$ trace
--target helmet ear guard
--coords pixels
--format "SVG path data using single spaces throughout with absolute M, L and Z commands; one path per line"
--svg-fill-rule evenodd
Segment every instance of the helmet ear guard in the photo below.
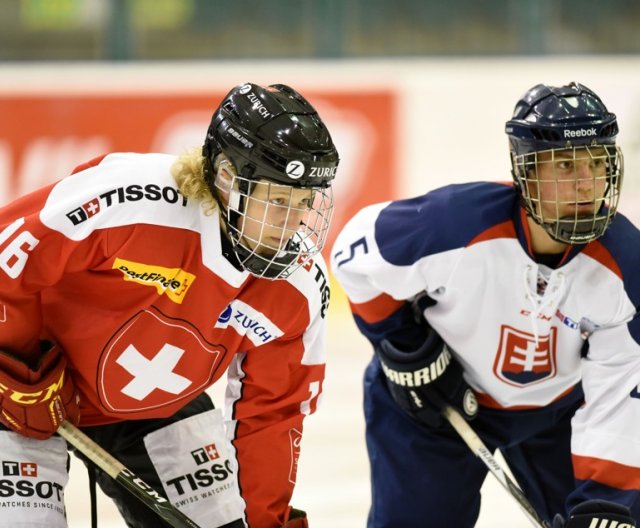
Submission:
M 527 91 L 516 104 L 512 119 L 507 122 L 505 128 L 509 141 L 513 180 L 526 213 L 555 240 L 568 244 L 581 244 L 590 242 L 604 233 L 616 214 L 623 177 L 623 163 L 622 152 L 615 144 L 618 128 L 616 116 L 607 109 L 599 97 L 585 86 L 576 82 L 565 86 L 556 87 L 539 84 Z M 546 174 L 553 167 L 556 195 L 544 198 L 539 195 L 543 186 L 549 187 L 548 175 L 541 181 L 540 173 L 546 166 Z M 577 166 L 584 163 L 601 168 L 592 172 L 590 178 L 578 177 Z M 571 176 L 556 169 L 556 163 L 573 165 L 574 169 Z M 591 197 L 587 199 L 583 187 L 591 185 Z M 570 184 L 574 186 L 573 194 L 567 197 L 566 189 Z M 564 214 L 565 209 L 573 212 Z

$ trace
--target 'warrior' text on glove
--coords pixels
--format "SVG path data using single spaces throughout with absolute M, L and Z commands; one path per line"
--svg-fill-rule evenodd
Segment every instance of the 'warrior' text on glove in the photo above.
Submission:
M 589 500 L 574 507 L 569 514 L 568 519 L 565 521 L 560 515 L 556 515 L 553 521 L 553 528 L 584 528 L 599 527 L 635 528 L 636 524 L 630 513 L 629 509 L 622 505 L 602 500 Z
M 394 400 L 410 415 L 420 422 L 433 427 L 439 427 L 442 423 L 441 410 L 449 404 L 460 411 L 467 420 L 475 418 L 478 408 L 474 393 L 464 379 L 462 369 L 442 339 L 433 329 L 429 329 L 428 337 L 419 349 L 412 351 L 402 351 L 386 339 L 382 340 L 376 351 L 387 379 L 387 383 Z

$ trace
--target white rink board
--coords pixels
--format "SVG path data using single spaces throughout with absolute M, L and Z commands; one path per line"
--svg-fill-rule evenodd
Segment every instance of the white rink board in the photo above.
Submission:
M 640 56 L 582 56 L 547 57 L 428 59 L 337 61 L 275 61 L 144 63 L 122 63 L 110 65 L 105 63 L 0 63 L 0 95 L 24 95 L 61 94 L 73 96 L 127 93 L 162 94 L 228 90 L 232 86 L 249 81 L 265 84 L 280 83 L 290 84 L 301 91 L 365 91 L 373 89 L 389 90 L 397 94 L 396 141 L 387 148 L 395 150 L 398 163 L 395 173 L 400 196 L 417 194 L 448 183 L 477 180 L 510 180 L 509 156 L 504 126 L 518 98 L 537 83 L 560 85 L 576 80 L 595 90 L 618 117 L 621 131 L 618 140 L 625 153 L 626 178 L 620 209 L 640 225 L 640 154 Z M 6 202 L 10 152 L 0 136 L 0 205 Z M 339 174 L 338 180 L 348 178 L 344 171 L 349 166 L 357 167 L 357 159 L 352 160 L 349 153 L 343 153 L 343 174 Z M 70 170 L 83 160 L 66 160 Z

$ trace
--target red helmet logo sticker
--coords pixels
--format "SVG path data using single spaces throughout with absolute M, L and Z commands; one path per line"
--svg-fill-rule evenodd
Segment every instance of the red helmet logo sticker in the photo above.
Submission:
M 550 334 L 536 337 L 531 333 L 504 325 L 501 328 L 500 343 L 497 352 L 493 370 L 496 376 L 507 384 L 518 386 L 525 386 L 541 382 L 555 376 L 557 372 L 556 355 L 556 328 L 551 328 Z

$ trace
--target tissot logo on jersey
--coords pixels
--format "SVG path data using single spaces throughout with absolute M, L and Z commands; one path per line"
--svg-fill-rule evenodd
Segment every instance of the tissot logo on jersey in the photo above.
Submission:
M 168 268 L 129 261 L 120 258 L 116 258 L 111 269 L 119 269 L 123 274 L 125 280 L 134 282 L 156 288 L 158 295 L 166 294 L 174 303 L 181 304 L 188 290 L 195 279 L 195 275 L 187 272 L 179 268 Z
M 290 465 L 289 480 L 292 484 L 296 484 L 296 479 L 299 459 L 300 453 L 300 448 L 302 437 L 302 433 L 296 429 L 293 428 L 289 430 L 290 450 Z
M 284 332 L 281 330 L 262 313 L 240 300 L 236 299 L 222 312 L 215 324 L 215 328 L 226 328 L 230 326 L 236 330 L 241 335 L 245 335 L 257 346 L 267 343 L 283 335 Z
M 2 476 L 7 478 L 0 479 L 0 497 L 4 498 L 16 496 L 24 498 L 30 497 L 44 499 L 50 499 L 55 500 L 59 505 L 63 500 L 63 486 L 56 482 L 38 479 L 38 464 L 31 462 L 7 461 L 2 461 Z M 57 509 L 59 506 L 51 506 Z
M 315 274 L 314 279 L 317 284 L 318 285 L 321 297 L 321 303 L 320 314 L 322 318 L 325 318 L 329 306 L 331 293 L 327 278 L 322 268 L 316 263 L 314 259 L 309 259 L 305 262 L 303 257 L 300 257 L 299 261 L 298 261 L 307 272 L 312 272 L 315 268 Z
M 213 460 L 220 458 L 220 455 L 217 449 L 215 444 L 209 444 L 197 449 L 190 452 L 196 464 L 201 465 Z
M 13 476 L 34 477 L 38 477 L 38 467 L 36 463 L 29 462 L 7 461 L 2 461 L 2 476 Z
M 124 187 L 120 187 L 110 190 L 95 197 L 70 212 L 66 213 L 67 218 L 71 221 L 73 225 L 78 225 L 99 213 L 103 210 L 114 205 L 146 199 L 152 201 L 157 201 L 161 200 L 173 204 L 179 204 L 185 208 L 187 204 L 187 198 L 181 195 L 176 188 L 169 186 L 162 187 L 155 184 L 140 185 L 135 184 Z
M 206 490 L 217 484 L 226 481 L 233 473 L 231 462 L 228 458 L 221 459 L 214 443 L 193 451 L 192 450 L 191 454 L 199 468 L 192 472 L 190 472 L 171 478 L 165 482 L 165 485 L 174 491 L 179 497 L 199 490 L 203 493 L 201 498 L 205 498 L 208 492 Z M 227 486 L 219 487 L 214 491 L 218 492 L 228 489 L 229 483 Z M 192 496 L 191 501 L 198 500 L 198 496 Z M 217 460 L 212 464 L 210 464 L 212 460 Z

